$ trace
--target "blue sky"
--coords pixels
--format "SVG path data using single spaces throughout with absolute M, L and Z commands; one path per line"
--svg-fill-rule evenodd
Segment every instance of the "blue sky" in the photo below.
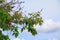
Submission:
M 24 6 L 24 11 L 26 11 L 26 13 L 32 12 L 36 12 L 41 10 L 43 7 L 43 11 L 41 13 L 42 17 L 44 22 L 43 25 L 38 27 L 38 25 L 36 26 L 35 27 L 38 33 L 36 36 L 32 36 L 30 32 L 29 34 L 26 30 L 24 32 L 19 34 L 18 38 L 14 38 L 13 36 L 13 39 L 10 35 L 10 37 L 12 40 L 16 39 L 14 40 L 60 40 L 60 0 L 26 0 L 27 1 L 24 0 L 22 1 L 25 1 Z

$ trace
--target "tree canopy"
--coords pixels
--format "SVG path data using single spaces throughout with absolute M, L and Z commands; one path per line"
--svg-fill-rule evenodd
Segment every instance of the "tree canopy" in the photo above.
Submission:
M 7 30 L 10 30 L 12 32 L 13 32 L 12 35 L 14 35 L 16 37 L 19 35 L 18 26 L 12 24 L 13 22 L 14 24 L 20 24 L 21 25 L 23 24 L 24 25 L 25 24 L 25 26 L 21 28 L 21 32 L 23 32 L 26 28 L 28 32 L 30 32 L 32 35 L 36 35 L 37 33 L 36 29 L 34 28 L 34 25 L 37 25 L 39 23 L 41 26 L 43 21 L 40 12 L 32 12 L 32 13 L 28 13 L 28 16 L 25 15 L 23 16 L 23 12 L 21 11 L 22 9 L 20 5 L 25 2 L 21 1 L 20 2 L 18 0 L 15 3 L 14 0 L 12 0 L 9 2 L 7 3 L 6 0 L 0 0 L 0 40 L 10 40 L 8 35 L 5 35 L 2 33 L 2 31 L 7 31 Z M 13 5 L 18 4 L 19 5 L 17 9 L 18 9 L 16 12 L 15 10 L 12 10 L 14 7 Z M 13 13 L 13 15 L 11 15 L 11 11 Z M 30 16 L 28 17 L 28 16 Z M 14 12 L 13 11 L 14 11 Z M 2 29 L 2 30 L 1 30 Z

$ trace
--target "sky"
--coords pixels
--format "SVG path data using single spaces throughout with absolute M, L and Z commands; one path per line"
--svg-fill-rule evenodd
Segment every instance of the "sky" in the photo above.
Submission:
M 10 35 L 11 40 L 60 40 L 60 0 L 22 0 L 25 1 L 24 5 L 24 9 L 23 10 L 27 12 L 25 13 L 35 12 L 40 11 L 43 7 L 43 12 L 42 10 L 41 15 L 43 19 L 43 21 L 44 21 L 42 26 L 38 25 L 35 26 L 36 29 L 38 33 L 36 36 L 32 36 L 31 33 L 27 32 L 26 30 L 23 32 L 19 34 L 18 38 L 15 38 Z

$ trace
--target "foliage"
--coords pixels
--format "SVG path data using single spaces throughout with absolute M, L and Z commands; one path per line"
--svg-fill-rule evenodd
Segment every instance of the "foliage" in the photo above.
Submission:
M 31 32 L 32 35 L 36 35 L 37 33 L 36 29 L 34 28 L 34 25 L 38 24 L 39 23 L 41 26 L 43 21 L 40 12 L 35 12 L 35 13 L 29 13 L 28 16 L 25 15 L 23 16 L 23 14 L 21 10 L 22 8 L 19 6 L 18 7 L 20 7 L 20 8 L 18 8 L 19 10 L 13 12 L 14 13 L 12 16 L 10 12 L 12 12 L 13 11 L 12 9 L 15 8 L 13 6 L 10 5 L 14 5 L 16 2 L 13 2 L 13 0 L 10 2 L 9 3 L 6 3 L 5 4 L 3 2 L 5 2 L 5 0 L 0 0 L 0 27 L 2 30 L 0 30 L 0 40 L 10 40 L 8 35 L 5 35 L 2 33 L 2 31 L 10 30 L 12 32 L 14 33 L 12 35 L 14 35 L 16 37 L 18 36 L 19 33 L 18 28 L 17 26 L 12 24 L 13 22 L 14 24 L 20 24 L 21 26 L 22 24 L 26 24 L 24 27 L 22 27 L 21 32 L 22 32 L 26 29 L 28 30 L 28 32 Z M 21 3 L 24 3 L 21 1 L 19 5 L 21 5 Z M 18 2 L 17 2 L 18 3 Z M 29 17 L 28 16 L 29 16 Z

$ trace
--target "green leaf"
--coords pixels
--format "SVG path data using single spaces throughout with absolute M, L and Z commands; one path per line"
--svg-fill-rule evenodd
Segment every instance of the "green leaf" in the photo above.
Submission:
M 16 38 L 18 36 L 19 32 L 18 31 L 18 27 L 14 27 L 14 28 L 12 36 L 13 34 Z
M 25 29 L 25 28 L 24 26 L 21 30 L 22 33 Z
M 37 33 L 37 31 L 33 28 L 28 27 L 28 32 L 32 32 L 30 33 L 35 36 Z

